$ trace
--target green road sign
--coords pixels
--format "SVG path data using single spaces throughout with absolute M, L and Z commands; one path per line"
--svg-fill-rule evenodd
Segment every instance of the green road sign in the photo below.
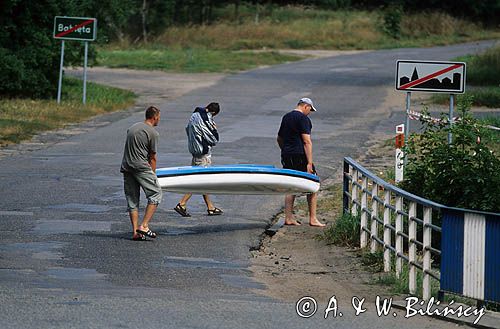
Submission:
M 96 37 L 97 20 L 94 18 L 77 17 L 55 16 L 54 21 L 54 38 L 58 39 L 69 40 L 95 41 Z

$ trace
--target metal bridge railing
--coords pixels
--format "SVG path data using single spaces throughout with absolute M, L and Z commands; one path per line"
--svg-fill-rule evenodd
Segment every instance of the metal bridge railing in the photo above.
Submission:
M 472 216 L 474 221 L 484 219 L 485 226 L 493 227 L 494 234 L 489 246 L 500 247 L 500 218 L 500 214 L 483 213 L 471 210 L 452 208 L 418 197 L 386 182 L 375 175 L 347 156 L 344 160 L 343 200 L 344 213 L 350 213 L 355 216 L 360 216 L 360 243 L 362 248 L 370 247 L 372 254 L 382 248 L 384 261 L 384 271 L 389 272 L 393 263 L 391 258 L 395 256 L 395 274 L 399 278 L 403 269 L 403 261 L 408 264 L 410 294 L 415 294 L 417 289 L 417 271 L 423 271 L 422 295 L 425 300 L 429 300 L 431 296 L 431 278 L 441 283 L 440 292 L 449 292 L 483 300 L 500 301 L 500 285 L 494 286 L 489 298 L 477 293 L 473 294 L 467 292 L 465 279 L 456 277 L 453 273 L 454 269 L 467 266 L 464 258 L 458 259 L 460 252 L 456 247 L 456 239 L 462 239 L 464 247 L 470 239 L 482 240 L 486 238 L 481 236 L 465 237 L 463 226 L 468 217 Z M 483 286 L 475 289 L 480 291 L 490 289 L 492 285 L 484 284 L 488 280 L 496 282 L 500 279 L 500 271 L 497 265 L 499 260 L 491 260 L 481 265 L 485 270 L 469 280 L 482 280 Z M 462 229 L 447 235 L 449 241 L 442 240 L 441 218 L 446 223 L 457 226 L 462 225 Z M 445 256 L 445 260 L 441 259 L 441 272 L 432 266 L 433 259 Z M 445 270 L 447 281 L 444 286 L 453 288 L 442 289 L 441 277 L 443 272 L 443 264 L 447 264 Z M 483 249 L 483 254 L 471 255 L 472 263 L 475 258 L 487 260 Z M 455 216 L 458 211 L 461 215 L 461 220 L 450 219 L 449 213 Z M 445 253 L 435 247 L 439 243 L 446 249 Z M 489 277 L 480 277 L 481 273 L 487 273 L 490 267 Z M 477 227 L 476 222 L 472 222 L 472 226 Z

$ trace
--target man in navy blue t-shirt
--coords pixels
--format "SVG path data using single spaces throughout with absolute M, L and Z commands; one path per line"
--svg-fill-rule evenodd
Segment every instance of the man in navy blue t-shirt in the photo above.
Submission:
M 312 125 L 311 121 L 308 117 L 311 111 L 316 111 L 310 98 L 303 98 L 298 101 L 297 108 L 283 116 L 278 134 L 277 141 L 281 151 L 281 161 L 284 169 L 292 169 L 315 174 L 315 169 L 313 164 L 312 143 L 311 136 Z M 317 193 L 309 193 L 307 197 L 309 212 L 309 224 L 312 226 L 323 227 L 326 225 L 317 220 L 316 215 L 317 197 Z M 295 195 L 287 195 L 285 198 L 285 225 L 300 225 L 300 223 L 293 218 L 293 208 Z

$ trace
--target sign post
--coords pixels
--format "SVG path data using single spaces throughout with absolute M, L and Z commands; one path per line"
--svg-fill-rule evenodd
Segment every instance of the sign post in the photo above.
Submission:
M 404 126 L 405 130 L 404 131 L 405 139 L 409 137 L 410 119 L 410 112 L 411 96 L 411 92 L 407 92 L 406 97 L 406 122 Z M 406 165 L 406 157 L 404 160 L 404 161 Z
M 409 119 L 410 95 L 411 91 L 441 93 L 450 93 L 449 127 L 451 128 L 453 121 L 454 95 L 464 93 L 465 89 L 466 63 L 460 62 L 446 62 L 424 61 L 398 60 L 396 74 L 396 90 L 407 92 L 406 107 L 407 111 L 406 128 L 406 132 L 407 138 L 409 133 Z M 451 131 L 448 136 L 448 143 L 451 144 L 452 140 Z
M 83 104 L 86 104 L 86 81 L 87 69 L 88 47 L 88 41 L 92 41 L 96 40 L 97 22 L 96 18 L 78 17 L 55 16 L 54 21 L 54 27 L 53 38 L 62 40 L 60 69 L 59 76 L 58 91 L 57 102 L 60 103 L 61 96 L 64 55 L 64 44 L 65 40 L 79 40 L 85 42 L 84 67 L 83 92 Z
M 403 180 L 403 176 L 404 166 L 407 162 L 402 160 L 406 159 L 402 150 L 405 144 L 405 124 L 401 124 L 396 127 L 396 139 L 395 144 L 396 148 L 395 165 L 395 182 L 398 183 Z
M 62 77 L 63 70 L 64 54 L 64 48 L 65 44 L 64 40 L 62 40 L 61 45 L 61 51 L 60 66 L 59 75 L 58 86 L 57 101 L 58 105 L 60 103 L 61 95 Z
M 452 142 L 452 135 L 451 128 L 453 124 L 454 118 L 453 120 L 454 110 L 454 94 L 450 94 L 450 98 L 449 113 L 449 126 L 450 130 L 448 134 L 448 144 L 451 144 Z
M 85 41 L 84 56 L 84 63 L 83 82 L 83 103 L 85 106 L 86 102 L 86 90 L 87 72 L 87 67 L 88 49 L 88 43 L 89 42 Z

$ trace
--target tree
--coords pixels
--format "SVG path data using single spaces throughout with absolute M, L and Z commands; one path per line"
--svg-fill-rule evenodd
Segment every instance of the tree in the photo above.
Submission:
M 71 15 L 79 12 L 78 7 L 73 1 L 42 0 L 38 1 L 20 0 L 4 0 L 0 6 L 0 95 L 12 97 L 29 97 L 33 98 L 54 96 L 57 86 L 59 59 L 60 42 L 53 38 L 53 32 L 54 16 L 61 15 Z M 81 42 L 75 42 L 67 47 L 65 59 L 67 64 L 80 62 L 82 57 L 78 55 L 82 52 Z

